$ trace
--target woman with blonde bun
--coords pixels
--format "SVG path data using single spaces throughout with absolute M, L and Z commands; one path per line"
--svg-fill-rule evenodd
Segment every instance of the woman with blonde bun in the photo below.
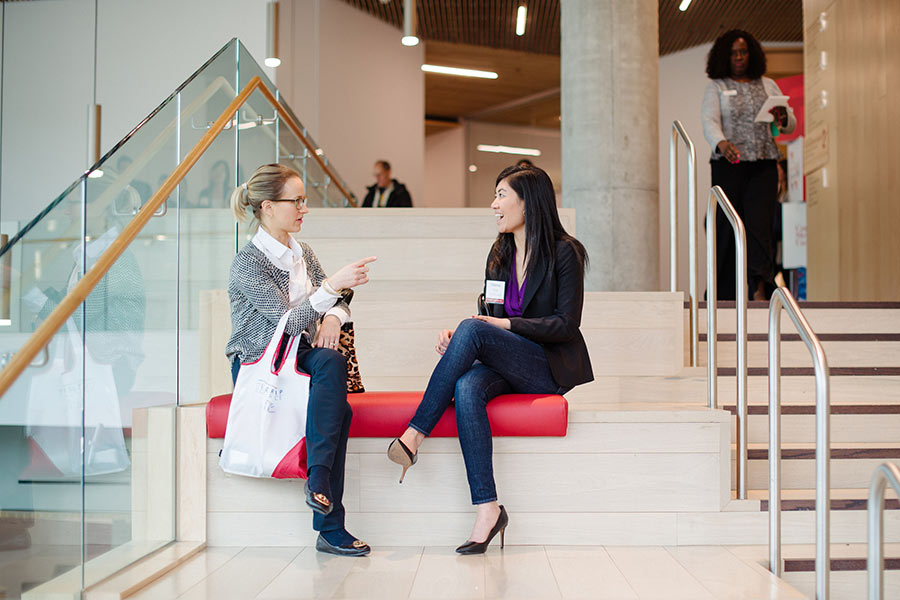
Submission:
M 347 400 L 345 358 L 337 349 L 341 326 L 350 320 L 349 306 L 342 301 L 340 291 L 367 283 L 370 257 L 351 263 L 327 277 L 309 245 L 295 240 L 291 234 L 298 233 L 308 212 L 303 181 L 297 172 L 278 163 L 258 167 L 249 180 L 234 190 L 231 200 L 232 210 L 240 222 L 250 219 L 259 227 L 253 239 L 238 252 L 232 263 L 228 287 L 233 332 L 226 349 L 235 382 L 242 363 L 254 362 L 262 355 L 283 315 L 290 313 L 284 332 L 298 338 L 297 368 L 310 375 L 306 436 L 308 479 L 305 488 L 306 502 L 313 512 L 313 529 L 319 532 L 316 544 L 317 551 L 346 556 L 365 556 L 371 551 L 369 545 L 345 531 L 345 512 L 342 502 L 346 450 L 352 412 Z

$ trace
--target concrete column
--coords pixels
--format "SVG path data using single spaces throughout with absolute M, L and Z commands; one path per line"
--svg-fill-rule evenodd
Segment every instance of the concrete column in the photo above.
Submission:
M 577 209 L 577 236 L 589 252 L 590 268 L 586 277 L 586 291 L 659 290 L 658 162 L 658 2 L 654 0 L 561 0 L 562 173 L 562 205 Z

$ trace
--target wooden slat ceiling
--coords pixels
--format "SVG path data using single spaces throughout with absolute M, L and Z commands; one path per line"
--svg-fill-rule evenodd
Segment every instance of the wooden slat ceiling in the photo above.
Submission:
M 559 128 L 560 102 L 560 0 L 417 0 L 418 36 L 425 41 L 425 62 L 433 64 L 491 70 L 500 74 L 500 80 L 485 80 L 425 74 L 426 134 L 441 131 L 460 118 L 551 128 Z M 761 40 L 769 42 L 802 42 L 802 0 L 694 0 L 686 13 L 677 10 L 680 0 L 659 0 L 659 36 L 660 54 L 666 54 L 710 42 L 729 28 L 741 28 L 752 32 Z M 342 0 L 401 29 L 403 0 Z M 802 53 L 792 48 L 785 57 L 770 56 L 770 75 L 777 76 L 802 72 Z M 528 7 L 526 34 L 520 38 L 514 34 L 516 9 L 521 3 Z
M 560 55 L 560 0 L 417 0 L 418 35 L 424 40 L 481 46 L 540 54 Z M 709 42 L 728 29 L 739 28 L 752 32 L 758 39 L 765 41 L 802 41 L 802 0 L 694 0 L 686 12 L 677 11 L 681 0 L 659 0 L 659 48 L 662 55 Z M 394 0 L 384 3 L 380 0 L 342 0 L 401 29 L 402 23 L 403 0 Z M 520 38 L 514 32 L 517 7 L 523 4 L 528 8 L 526 34 Z

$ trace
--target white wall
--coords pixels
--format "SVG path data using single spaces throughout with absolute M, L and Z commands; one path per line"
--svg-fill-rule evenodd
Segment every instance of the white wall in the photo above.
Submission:
M 703 135 L 700 114 L 703 95 L 708 79 L 705 73 L 706 58 L 712 44 L 707 44 L 660 57 L 659 70 L 659 182 L 660 290 L 669 289 L 669 243 L 669 143 L 673 121 L 679 119 L 695 144 L 697 160 L 698 215 L 702 215 L 698 221 L 698 285 L 701 295 L 705 289 L 705 239 L 703 220 L 710 183 L 710 148 Z M 689 285 L 687 186 L 688 168 L 687 156 L 682 144 L 679 148 L 679 203 L 678 290 L 687 290 Z
M 561 142 L 559 130 L 521 126 L 479 122 L 470 122 L 467 143 L 467 163 L 476 165 L 479 170 L 468 178 L 468 196 L 467 207 L 488 207 L 493 199 L 496 177 L 503 169 L 516 163 L 523 156 L 482 152 L 475 149 L 480 144 L 535 148 L 541 151 L 541 156 L 528 158 L 537 166 L 545 170 L 552 180 L 558 197 L 561 189 Z
M 257 61 L 262 64 L 266 46 L 266 0 L 153 0 L 99 0 L 98 102 L 103 106 L 102 148 L 107 150 L 165 99 L 172 91 L 233 37 L 238 37 Z M 277 70 L 263 67 L 273 81 Z
M 372 170 L 375 160 L 386 159 L 392 164 L 394 177 L 408 186 L 415 206 L 422 206 L 425 195 L 424 76 L 420 69 L 425 56 L 422 45 L 410 48 L 400 45 L 401 31 L 338 0 L 285 0 L 282 4 L 282 65 L 279 69 L 279 86 L 284 96 L 361 202 L 366 186 L 373 184 Z
M 87 108 L 93 101 L 94 67 L 94 3 L 90 0 L 46 0 L 39 2 L 4 3 L 5 23 L 3 86 L 2 180 L 0 184 L 0 214 L 4 220 L 28 220 L 87 169 Z M 174 89 L 232 37 L 239 37 L 260 62 L 265 48 L 266 0 L 155 0 L 100 0 L 98 6 L 97 102 L 102 105 L 101 152 L 105 152 L 161 103 Z
M 85 170 L 87 153 L 86 144 L 88 107 L 92 100 L 93 52 L 93 2 L 89 0 L 47 0 L 40 2 L 4 3 L 5 21 L 3 45 L 2 160 L 0 167 L 0 216 L 5 221 L 30 218 Z
M 464 125 L 432 134 L 425 138 L 425 187 L 424 202 L 417 205 L 427 207 L 466 207 L 466 180 L 470 175 L 467 169 L 466 159 L 466 131 Z

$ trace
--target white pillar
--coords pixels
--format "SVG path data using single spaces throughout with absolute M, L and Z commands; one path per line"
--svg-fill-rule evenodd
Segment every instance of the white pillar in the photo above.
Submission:
M 655 290 L 659 288 L 658 167 L 658 4 L 656 0 L 561 0 L 562 166 L 563 172 L 562 205 L 577 209 L 577 236 L 589 252 L 590 268 L 586 276 L 586 290 Z

